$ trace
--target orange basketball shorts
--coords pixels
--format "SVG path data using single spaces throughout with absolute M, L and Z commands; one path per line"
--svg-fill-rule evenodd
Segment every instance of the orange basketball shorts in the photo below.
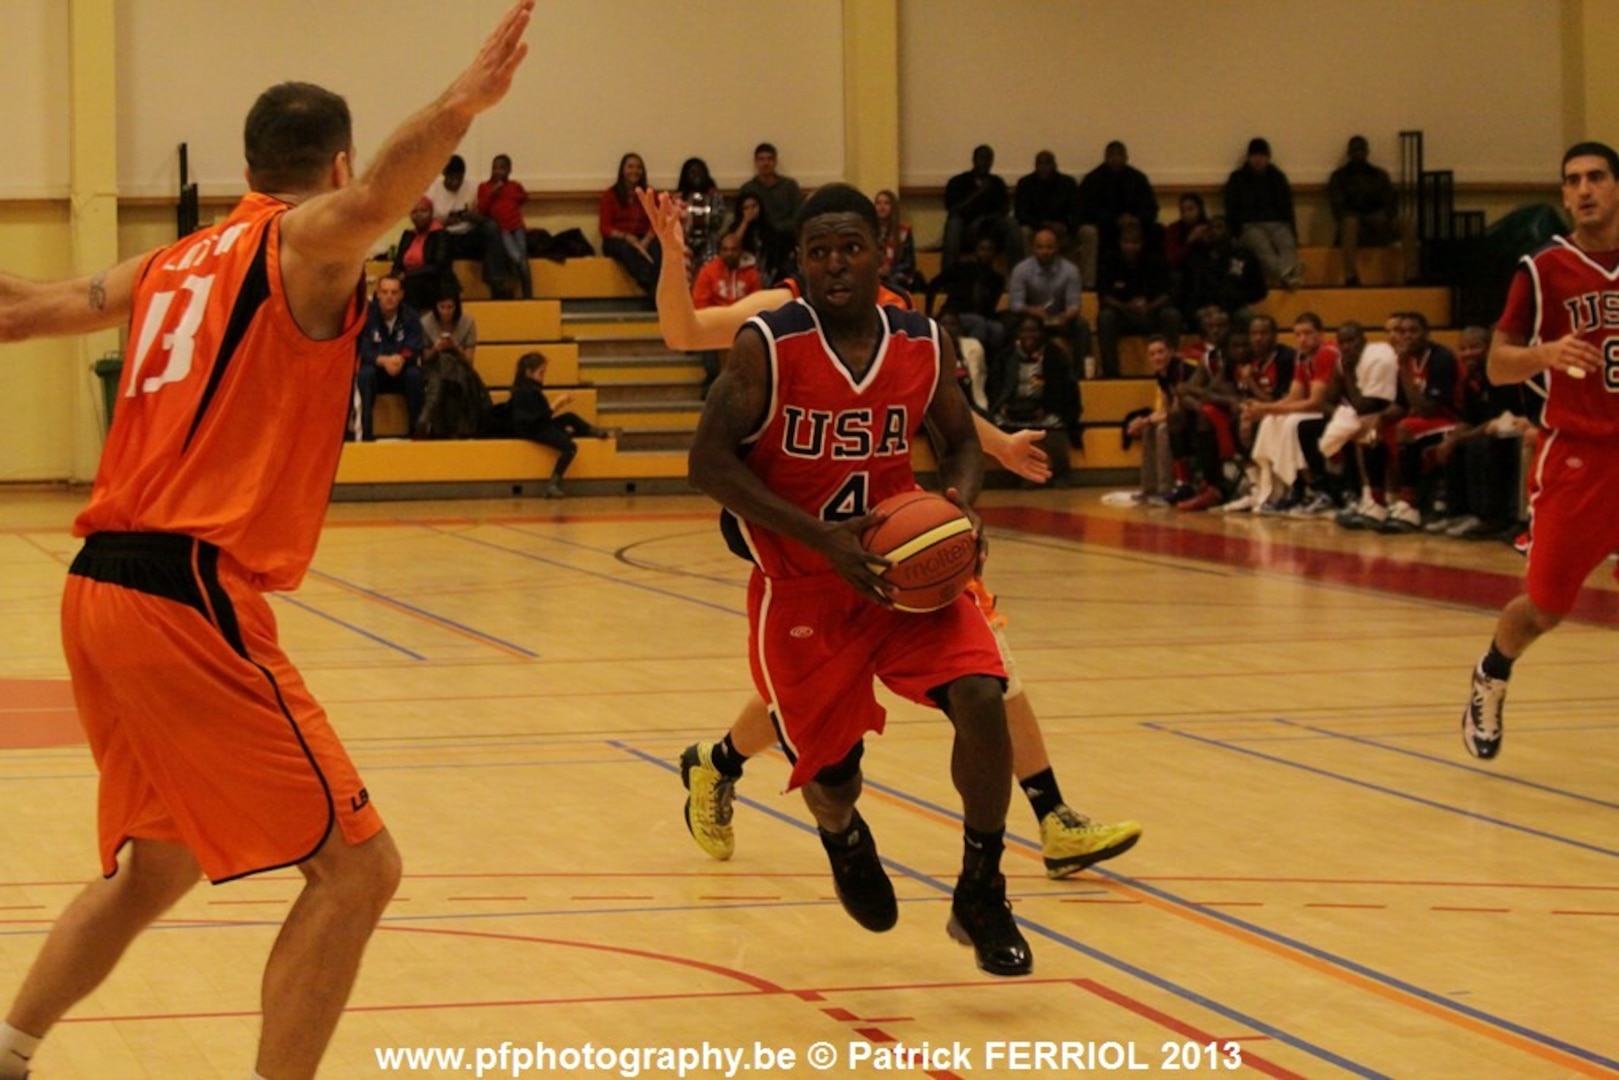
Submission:
M 132 838 L 185 844 L 214 883 L 299 863 L 317 852 L 335 828 L 347 844 L 359 844 L 382 830 L 382 820 L 324 713 L 278 645 L 274 618 L 264 597 L 230 569 L 216 547 L 187 537 L 163 534 L 99 534 L 90 537 L 72 566 L 62 606 L 63 639 L 79 713 L 100 773 L 98 809 L 99 847 L 105 874 L 115 873 L 119 849 Z
M 977 602 L 965 593 L 943 609 L 927 613 L 907 613 L 884 608 L 860 596 L 835 573 L 791 579 L 771 579 L 756 570 L 749 585 L 750 660 L 756 688 L 773 706 L 783 743 L 794 765 L 788 789 L 803 785 L 823 769 L 841 762 L 867 732 L 881 732 L 886 713 L 876 699 L 874 681 L 879 678 L 891 691 L 920 704 L 938 707 L 931 693 L 962 677 L 981 674 L 1005 681 L 1006 674 L 995 637 Z

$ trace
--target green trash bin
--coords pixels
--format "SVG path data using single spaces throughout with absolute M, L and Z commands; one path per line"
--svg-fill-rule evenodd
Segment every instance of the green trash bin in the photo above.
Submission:
M 119 381 L 123 365 L 122 353 L 114 351 L 106 354 L 92 365 L 94 373 L 101 379 L 105 404 L 105 427 L 110 430 L 115 404 L 118 394 Z

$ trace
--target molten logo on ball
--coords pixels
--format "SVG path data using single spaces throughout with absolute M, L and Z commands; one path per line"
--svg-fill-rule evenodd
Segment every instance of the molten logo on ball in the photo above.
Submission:
M 942 608 L 957 598 L 975 574 L 977 559 L 977 538 L 970 522 L 959 507 L 940 496 L 914 490 L 883 501 L 873 510 L 886 516 L 883 521 L 865 532 L 862 541 L 867 550 L 891 560 L 892 564 L 882 576 L 892 586 L 891 599 L 898 610 L 922 613 Z

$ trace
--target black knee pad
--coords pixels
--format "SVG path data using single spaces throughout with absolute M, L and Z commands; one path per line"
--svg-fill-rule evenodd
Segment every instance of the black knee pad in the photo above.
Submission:
M 822 769 L 813 778 L 814 782 L 823 786 L 834 787 L 842 786 L 858 775 L 864 750 L 863 741 L 858 741 L 840 762 Z

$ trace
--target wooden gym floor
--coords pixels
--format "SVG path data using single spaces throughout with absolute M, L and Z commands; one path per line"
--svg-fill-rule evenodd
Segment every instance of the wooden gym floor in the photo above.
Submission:
M 1005 868 L 1037 962 L 1032 978 L 991 980 L 942 932 L 960 847 L 945 722 L 891 698 L 889 731 L 868 746 L 865 808 L 902 898 L 900 926 L 882 937 L 864 933 L 839 910 L 817 840 L 779 758 L 755 759 L 739 792 L 736 858 L 712 863 L 686 837 L 675 757 L 686 743 L 722 733 L 748 694 L 742 565 L 723 550 L 710 504 L 695 497 L 337 505 L 304 588 L 274 601 L 288 649 L 333 715 L 406 857 L 406 879 L 378 934 L 322 1075 L 672 1076 L 677 1058 L 621 1058 L 627 1048 L 740 1048 L 753 1076 L 1006 1076 L 1064 1076 L 1138 1064 L 1135 1074 L 1503 1078 L 1619 1076 L 1619 808 L 1615 670 L 1619 597 L 1605 571 L 1592 579 L 1578 616 L 1540 644 L 1517 671 L 1503 756 L 1487 767 L 1466 757 L 1457 729 L 1469 668 L 1489 638 L 1495 607 L 1516 590 L 1522 560 L 1504 545 L 1342 533 L 1330 524 L 1109 509 L 1090 491 L 986 495 L 994 538 L 989 573 L 1069 803 L 1098 817 L 1140 819 L 1146 836 L 1127 856 L 1063 883 L 1044 879 L 1029 805 L 1014 791 Z M 53 918 L 95 868 L 93 765 L 76 731 L 57 635 L 57 607 L 79 494 L 0 494 L 0 847 L 0 997 L 10 997 Z M 55 1031 L 36 1061 L 39 1080 L 246 1077 L 252 1060 L 261 962 L 297 888 L 296 874 L 280 873 L 194 893 L 138 943 L 110 981 Z M 379 1056 L 403 1050 L 465 1054 L 411 1067 Z M 821 1073 L 804 1060 L 829 1048 L 836 1061 Z M 726 1075 L 711 1056 L 685 1075 Z M 754 1054 L 795 1053 L 790 1069 Z

